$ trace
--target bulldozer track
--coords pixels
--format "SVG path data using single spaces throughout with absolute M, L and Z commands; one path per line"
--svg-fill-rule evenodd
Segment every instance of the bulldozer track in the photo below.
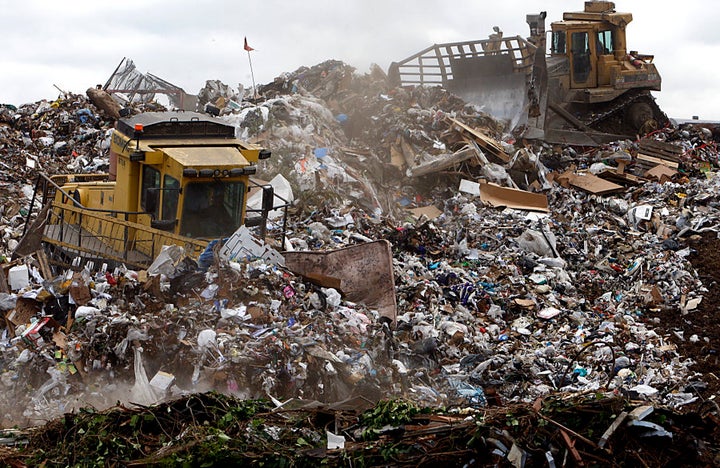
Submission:
M 645 102 L 651 106 L 654 118 L 659 126 L 663 126 L 667 123 L 668 119 L 664 112 L 660 109 L 651 93 L 645 90 L 637 90 L 626 94 L 616 99 L 608 104 L 607 108 L 600 113 L 596 114 L 591 118 L 583 121 L 588 127 L 598 128 L 599 126 L 629 109 L 631 105 L 640 102 Z
M 584 121 L 585 124 L 589 126 L 593 126 L 605 120 L 610 117 L 615 115 L 620 111 L 625 109 L 642 97 L 647 95 L 649 93 L 641 91 L 642 92 L 637 92 L 629 93 L 618 98 L 611 102 L 608 109 L 588 120 Z

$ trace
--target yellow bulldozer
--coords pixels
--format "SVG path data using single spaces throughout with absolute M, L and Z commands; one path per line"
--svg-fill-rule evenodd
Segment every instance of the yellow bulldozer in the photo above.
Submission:
M 53 264 L 68 267 L 75 259 L 92 260 L 141 268 L 148 266 L 165 245 L 181 245 L 192 256 L 203 251 L 211 240 L 229 237 L 243 224 L 263 227 L 272 208 L 276 197 L 271 186 L 253 183 L 249 177 L 255 173 L 258 161 L 270 157 L 270 151 L 235 138 L 235 126 L 205 114 L 190 112 L 148 112 L 118 120 L 111 136 L 109 173 L 100 174 L 39 175 L 30 207 L 43 207 L 31 229 L 26 221 L 26 232 L 15 253 L 19 255 L 30 253 L 44 246 Z M 252 185 L 263 191 L 262 207 L 251 211 L 247 206 L 248 194 Z M 30 209 L 28 222 L 33 214 Z
M 616 12 L 614 1 L 585 1 L 583 12 L 565 12 L 562 21 L 551 22 L 551 31 L 545 31 L 546 12 L 526 16 L 531 35 L 526 39 L 519 36 L 505 37 L 499 27 L 487 39 L 434 45 L 399 62 L 391 63 L 388 75 L 391 82 L 398 86 L 441 86 L 495 117 L 507 121 L 512 132 L 519 137 L 558 143 L 593 146 L 615 140 L 649 133 L 668 124 L 669 120 L 657 105 L 651 92 L 661 90 L 661 78 L 653 61 L 654 57 L 627 49 L 626 27 L 632 20 L 632 13 Z

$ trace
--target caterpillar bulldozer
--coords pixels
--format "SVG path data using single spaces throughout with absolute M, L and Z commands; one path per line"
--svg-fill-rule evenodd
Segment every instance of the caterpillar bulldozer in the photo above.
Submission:
M 526 16 L 531 35 L 526 39 L 519 36 L 505 37 L 499 27 L 486 39 L 464 42 L 436 44 L 399 62 L 390 64 L 388 78 L 395 86 L 441 86 L 498 119 L 507 121 L 509 129 L 518 137 L 565 144 L 594 146 L 616 140 L 649 133 L 668 124 L 669 120 L 657 105 L 651 91 L 661 91 L 661 77 L 651 56 L 627 50 L 626 28 L 633 18 L 631 13 L 617 12 L 612 1 L 585 1 L 583 12 L 565 12 L 562 21 L 551 22 L 551 31 L 546 31 L 546 12 Z
M 14 254 L 26 255 L 44 246 L 51 264 L 66 267 L 77 259 L 141 268 L 147 267 L 166 245 L 180 245 L 191 255 L 199 255 L 212 240 L 228 237 L 244 224 L 264 227 L 268 212 L 274 209 L 275 195 L 271 186 L 255 183 L 249 177 L 256 173 L 257 161 L 271 157 L 270 151 L 235 138 L 235 129 L 231 124 L 204 114 L 192 112 L 149 112 L 118 120 L 111 136 L 109 173 L 55 175 L 39 174 L 26 223 L 26 232 Z M 262 208 L 251 210 L 246 206 L 251 185 L 263 190 Z M 34 207 L 42 207 L 32 228 L 28 229 Z

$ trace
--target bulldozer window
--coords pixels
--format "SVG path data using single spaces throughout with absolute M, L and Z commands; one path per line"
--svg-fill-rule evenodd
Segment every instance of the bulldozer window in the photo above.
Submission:
M 598 32 L 597 43 L 598 53 L 602 55 L 607 55 L 613 53 L 614 50 L 613 45 L 612 35 L 612 31 L 608 30 Z
M 141 200 L 141 208 L 152 215 L 153 219 L 157 219 L 159 206 L 158 204 L 161 176 L 158 170 L 150 166 L 143 166 L 142 175 Z
M 208 182 L 194 182 L 185 186 L 182 218 L 180 234 L 196 238 L 222 238 L 231 235 L 241 224 L 245 192 L 245 183 L 238 181 L 228 181 L 217 180 Z
M 571 36 L 571 48 L 573 67 L 573 77 L 575 82 L 579 83 L 583 83 L 587 81 L 592 69 L 591 58 L 589 43 L 589 34 L 586 32 L 573 32 Z
M 170 176 L 167 175 L 164 177 L 161 220 L 175 220 L 177 216 L 177 211 L 179 195 L 179 187 L 180 185 L 178 180 Z
M 554 31 L 552 35 L 552 53 L 555 54 L 562 54 L 562 55 L 566 54 L 566 31 Z

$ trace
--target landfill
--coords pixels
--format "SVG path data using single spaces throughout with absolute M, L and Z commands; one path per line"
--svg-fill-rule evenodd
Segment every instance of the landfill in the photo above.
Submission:
M 213 80 L 199 93 L 205 106 L 236 127 L 237 136 L 270 149 L 273 157 L 259 163 L 258 175 L 292 200 L 286 227 L 278 212 L 263 240 L 254 233 L 242 234 L 257 244 L 250 254 L 234 255 L 216 248 L 201 259 L 188 257 L 180 248 L 170 247 L 145 271 L 92 263 L 58 272 L 48 270 L 40 253 L 14 253 L 30 220 L 28 216 L 36 174 L 105 172 L 114 113 L 88 96 L 63 93 L 57 99 L 0 108 L 0 260 L 0 309 L 3 315 L 0 414 L 3 428 L 31 428 L 90 406 L 102 412 L 114 407 L 143 409 L 206 398 L 264 401 L 266 437 L 280 447 L 290 426 L 276 412 L 293 405 L 314 415 L 342 413 L 334 404 L 351 401 L 355 415 L 385 400 L 408 402 L 408 408 L 442 408 L 445 413 L 428 417 L 443 427 L 473 428 L 481 414 L 488 420 L 523 413 L 498 425 L 528 431 L 540 420 L 562 433 L 542 450 L 514 432 L 480 433 L 476 452 L 455 454 L 471 466 L 499 463 L 514 466 L 555 466 L 563 457 L 578 465 L 624 450 L 627 440 L 612 433 L 642 425 L 648 445 L 693 439 L 695 461 L 708 466 L 718 462 L 720 335 L 717 320 L 720 208 L 717 135 L 711 127 L 669 126 L 648 135 L 595 148 L 554 145 L 516 138 L 498 121 L 441 88 L 392 88 L 379 66 L 362 75 L 347 64 L 332 60 L 284 74 L 258 88 L 259 100 Z M 288 269 L 281 252 L 331 252 L 379 240 L 389 242 L 394 292 L 392 312 Z M 337 420 L 332 430 L 317 419 L 301 440 L 311 447 L 352 452 L 352 427 Z M 537 415 L 543 401 L 559 406 L 577 400 L 577 417 L 593 418 L 592 404 L 617 418 L 589 437 L 582 422 Z M 377 424 L 375 436 L 389 438 L 400 425 L 411 439 L 422 411 L 405 419 Z M 625 462 L 659 466 L 669 461 L 645 450 Z M 157 102 L 134 104 L 132 112 L 158 109 Z M 575 448 L 591 438 L 595 455 Z M 399 458 L 396 463 L 418 463 L 419 458 Z

